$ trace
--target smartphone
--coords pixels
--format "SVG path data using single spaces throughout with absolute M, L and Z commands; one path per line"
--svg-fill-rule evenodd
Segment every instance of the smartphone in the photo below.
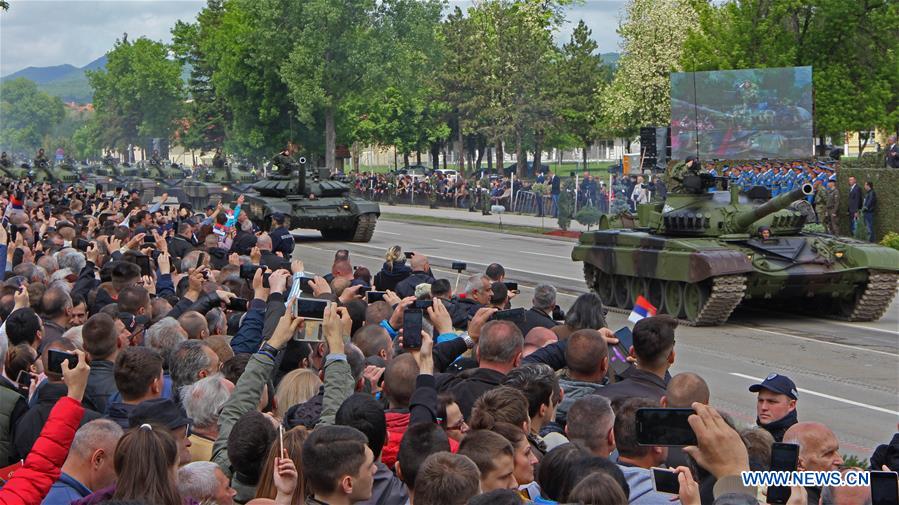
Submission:
M 455 270 L 460 272 L 467 269 L 467 264 L 464 262 L 452 262 L 451 270 Z
M 198 256 L 197 264 L 198 268 L 200 266 L 208 265 L 208 254 L 204 252 L 200 252 Z M 252 279 L 252 276 L 250 276 L 250 279 Z M 254 269 L 254 273 L 255 275 L 255 271 Z
M 367 301 L 370 304 L 379 301 L 383 301 L 386 293 L 385 291 L 369 291 L 366 293 Z
M 48 352 L 48 371 L 62 375 L 62 362 L 69 359 L 69 366 L 70 368 L 76 365 L 79 357 L 75 354 L 57 350 L 51 349 Z
M 420 310 L 424 311 L 429 308 L 433 307 L 433 300 L 416 300 L 414 303 L 413 307 Z
M 518 284 L 517 282 L 509 282 L 507 281 L 503 283 L 506 287 L 509 292 L 517 292 L 519 291 Z
M 414 256 L 414 253 L 412 252 L 407 252 L 409 251 L 405 252 L 404 251 L 405 258 L 410 259 Z
M 770 471 L 797 471 L 799 452 L 800 447 L 796 444 L 782 443 L 774 443 L 772 447 L 770 467 Z M 786 504 L 790 497 L 791 493 L 790 487 L 784 486 L 768 486 L 767 491 L 767 503 L 772 504 Z
M 246 312 L 248 307 L 248 300 L 241 298 L 233 298 L 227 305 L 227 309 L 234 311 Z
M 679 492 L 679 482 L 677 472 L 666 468 L 653 467 L 651 468 L 653 484 L 653 489 L 657 492 L 677 495 Z
M 91 242 L 83 238 L 76 238 L 74 242 L 74 248 L 80 251 L 86 252 Z
M 141 255 L 139 256 L 135 256 L 135 262 L 140 268 L 141 272 L 141 276 L 152 276 L 152 267 L 150 257 L 145 255 Z
M 148 232 L 144 235 L 143 239 L 143 243 L 146 244 L 155 244 L 156 242 L 155 237 L 149 232 Z
M 422 320 L 423 314 L 421 309 L 417 308 L 409 308 L 404 311 L 403 320 L 403 347 L 406 349 L 417 349 L 421 348 L 422 342 L 421 336 L 422 328 Z
M 631 329 L 627 327 L 623 327 L 615 332 L 615 337 L 619 339 L 619 343 L 609 347 L 610 366 L 616 375 L 621 375 L 633 365 L 626 360 L 629 354 L 629 350 L 633 343 L 633 337 Z
M 313 294 L 313 288 L 308 284 L 314 281 L 314 277 L 300 277 L 299 280 L 301 292 L 309 294 Z
M 872 505 L 894 505 L 899 503 L 899 473 L 890 471 L 870 471 L 870 481 Z
M 322 320 L 324 317 L 324 312 L 328 304 L 327 300 L 304 298 L 298 298 L 295 305 L 296 309 L 296 316 L 308 319 Z
M 16 378 L 16 381 L 20 388 L 20 389 L 27 390 L 29 389 L 31 384 L 32 378 L 31 374 L 26 370 L 20 370 Z
M 247 280 L 252 281 L 255 275 L 256 271 L 262 267 L 259 265 L 248 264 L 240 265 L 240 271 L 239 276 L 243 279 Z M 205 253 L 200 253 L 200 257 L 197 264 L 198 266 L 202 264 L 200 260 L 204 258 Z
M 689 416 L 694 414 L 693 409 L 642 408 L 636 411 L 637 441 L 639 445 L 658 446 L 684 446 L 697 444 L 696 436 L 687 420 Z
M 514 308 L 516 309 L 502 310 L 494 313 L 491 319 L 496 320 L 502 320 L 516 322 L 523 322 L 525 319 L 525 308 Z

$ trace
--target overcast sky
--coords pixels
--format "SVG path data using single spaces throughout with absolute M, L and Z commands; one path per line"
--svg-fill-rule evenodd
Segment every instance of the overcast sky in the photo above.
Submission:
M 119 0 L 10 0 L 10 10 L 0 13 L 0 77 L 30 66 L 40 67 L 67 64 L 82 67 L 106 53 L 124 32 L 133 40 L 143 35 L 154 40 L 171 41 L 170 29 L 177 20 L 194 20 L 206 1 L 184 0 L 149 0 L 141 1 Z M 557 36 L 558 41 L 568 41 L 573 24 L 583 18 L 592 30 L 601 52 L 617 52 L 619 39 L 616 30 L 625 0 L 588 0 L 568 9 L 567 17 L 569 22 Z M 450 7 L 458 4 L 465 8 L 471 5 L 471 0 L 449 0 Z

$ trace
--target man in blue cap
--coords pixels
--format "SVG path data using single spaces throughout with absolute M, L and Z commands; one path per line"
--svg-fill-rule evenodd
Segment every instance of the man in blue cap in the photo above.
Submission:
M 272 240 L 272 250 L 274 253 L 281 252 L 285 260 L 290 261 L 295 246 L 294 239 L 288 228 L 289 222 L 286 215 L 280 212 L 276 212 L 271 215 L 272 223 L 270 235 Z
M 782 442 L 785 431 L 798 422 L 796 406 L 798 398 L 797 388 L 791 379 L 783 375 L 772 373 L 763 381 L 759 384 L 755 384 L 749 387 L 749 392 L 758 393 L 757 406 L 757 424 L 771 434 L 777 442 Z

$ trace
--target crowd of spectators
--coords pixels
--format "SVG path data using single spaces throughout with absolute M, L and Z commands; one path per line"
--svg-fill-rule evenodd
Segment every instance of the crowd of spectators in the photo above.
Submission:
M 105 192 L 5 180 L 1 193 L 0 262 L 6 278 L 0 287 L 0 464 L 6 465 L 0 503 L 181 505 L 198 503 L 435 505 L 544 503 L 641 504 L 759 503 L 760 490 L 740 483 L 739 472 L 768 468 L 773 441 L 798 443 L 800 470 L 841 469 L 838 437 L 824 424 L 799 419 L 797 389 L 788 377 L 774 373 L 745 393 L 758 395 L 758 425 L 742 428 L 713 406 L 709 384 L 696 373 L 669 374 L 676 359 L 676 320 L 661 315 L 634 324 L 630 366 L 618 374 L 609 370 L 609 346 L 619 344 L 607 325 L 601 299 L 585 293 L 563 312 L 553 285 L 536 285 L 530 309 L 512 319 L 495 317 L 519 293 L 506 284 L 503 266 L 493 263 L 482 273 L 469 276 L 458 293 L 448 279 L 436 278 L 425 255 L 391 247 L 382 266 L 368 269 L 343 250 L 336 251 L 330 273 L 308 274 L 277 214 L 268 233 L 258 231 L 238 208 L 217 207 L 197 214 L 189 205 L 144 204 L 124 191 Z M 688 447 L 643 446 L 637 443 L 635 415 L 644 407 L 694 408 L 689 421 L 699 443 Z M 844 488 L 793 488 L 792 504 L 843 503 Z M 425 305 L 420 345 L 405 346 L 404 319 L 408 307 Z M 653 491 L 650 467 L 676 468 L 680 487 L 677 495 Z M 899 435 L 872 456 L 872 466 L 898 468 Z M 323 314 L 314 320 L 297 317 L 299 302 L 312 298 L 327 302 Z M 57 371 L 51 358 L 60 351 L 69 355 Z M 382 290 L 382 301 L 368 296 Z

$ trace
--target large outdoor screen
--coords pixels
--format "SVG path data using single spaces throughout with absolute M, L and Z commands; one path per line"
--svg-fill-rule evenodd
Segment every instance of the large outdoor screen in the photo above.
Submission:
M 702 159 L 745 159 L 809 157 L 813 154 L 812 67 L 788 67 L 681 73 L 671 73 L 671 127 L 672 159 L 682 159 L 696 154 Z

